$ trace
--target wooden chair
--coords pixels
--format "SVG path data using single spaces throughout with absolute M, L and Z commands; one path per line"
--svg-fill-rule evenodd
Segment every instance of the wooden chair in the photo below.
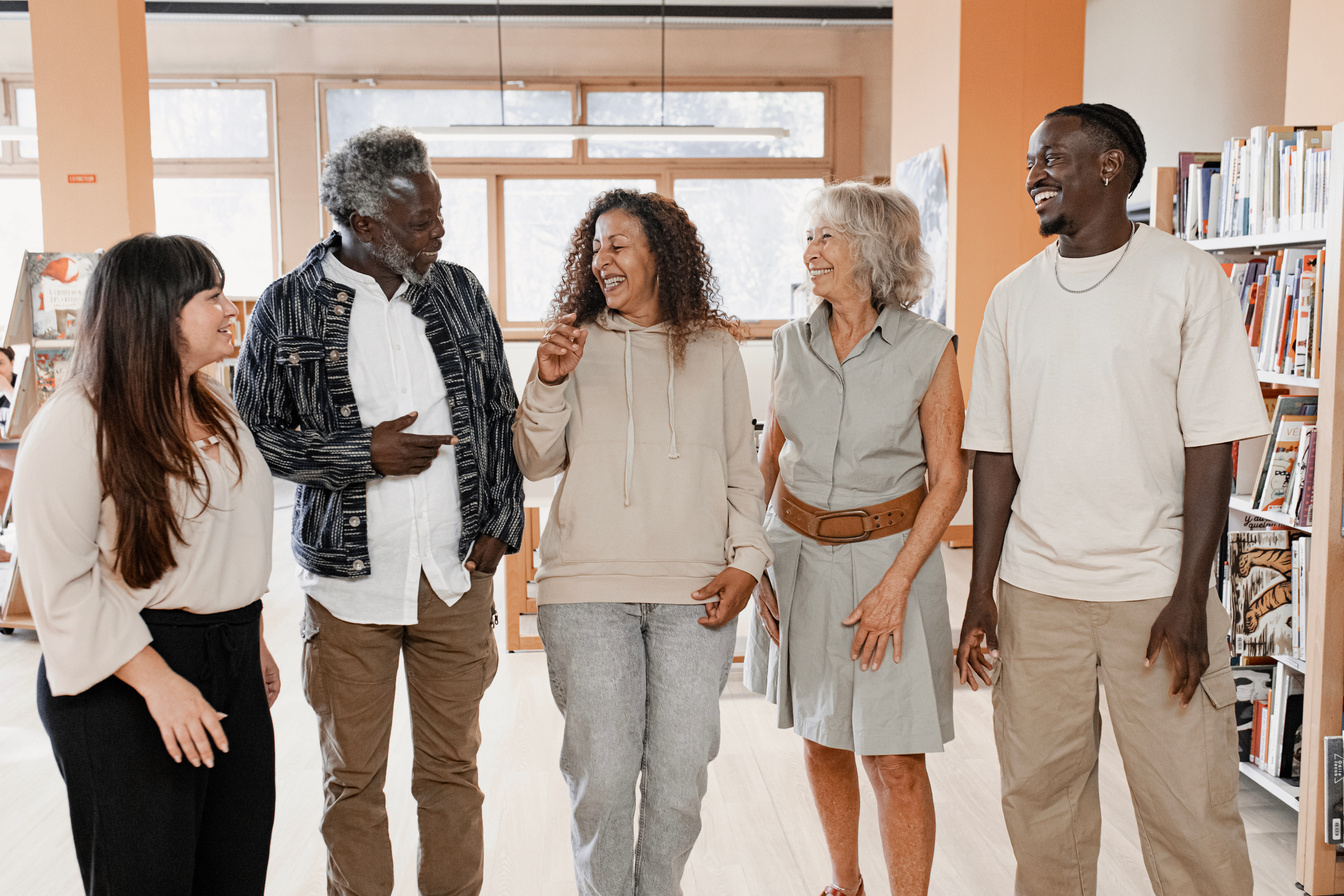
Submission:
M 520 630 L 521 616 L 526 614 L 535 615 L 538 609 L 535 596 L 536 550 L 539 544 L 541 528 L 539 507 L 526 507 L 525 525 L 520 550 L 506 558 L 506 601 L 505 616 L 507 649 L 511 652 L 519 650 L 538 650 L 544 648 L 539 636 L 522 636 Z

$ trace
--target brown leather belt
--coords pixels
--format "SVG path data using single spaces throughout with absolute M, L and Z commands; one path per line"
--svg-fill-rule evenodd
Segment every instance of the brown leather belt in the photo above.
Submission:
M 794 530 L 822 544 L 833 545 L 852 543 L 893 535 L 910 529 L 927 492 L 925 485 L 883 504 L 838 511 L 829 511 L 801 502 L 780 482 L 777 486 L 773 502 L 779 518 Z

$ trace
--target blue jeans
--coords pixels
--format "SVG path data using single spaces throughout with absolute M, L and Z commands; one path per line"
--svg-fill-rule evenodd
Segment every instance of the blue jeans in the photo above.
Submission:
M 580 896 L 680 896 L 682 873 L 701 828 L 700 807 L 707 785 L 707 765 L 718 753 L 720 734 L 719 701 L 732 663 L 736 626 L 711 629 L 696 622 L 705 614 L 702 606 L 625 603 L 543 604 L 539 609 L 539 630 L 545 645 L 553 696 L 566 722 L 559 766 L 570 788 L 576 883 Z M 634 835 L 637 782 L 641 792 L 638 841 Z

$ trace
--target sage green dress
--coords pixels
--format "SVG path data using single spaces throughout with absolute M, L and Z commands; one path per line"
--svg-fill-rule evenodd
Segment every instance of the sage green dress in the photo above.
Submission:
M 776 557 L 770 572 L 779 603 L 781 642 L 776 648 L 755 614 L 747 651 L 746 684 L 778 705 L 778 724 L 822 745 L 870 756 L 938 752 L 953 736 L 952 695 L 954 662 L 944 569 L 936 550 L 914 579 L 907 606 L 901 663 L 893 664 L 891 644 L 879 670 L 863 672 L 849 656 L 855 628 L 841 624 L 888 570 L 909 532 L 847 545 L 824 546 L 788 528 L 771 509 L 764 524 Z M 925 481 L 926 466 L 918 410 L 946 346 L 957 338 L 949 329 L 908 310 L 888 305 L 843 363 L 838 360 L 829 331 L 830 305 L 824 302 L 809 317 L 789 323 L 774 334 L 773 398 L 775 415 L 786 440 L 779 457 L 780 480 L 801 501 L 834 511 L 882 503 L 914 490 Z

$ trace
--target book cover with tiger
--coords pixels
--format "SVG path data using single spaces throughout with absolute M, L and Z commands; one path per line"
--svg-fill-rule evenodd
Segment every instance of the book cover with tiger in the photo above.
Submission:
M 1293 631 L 1291 581 L 1292 560 L 1288 532 L 1283 530 L 1232 532 L 1228 534 L 1228 559 L 1235 652 L 1242 656 L 1264 656 L 1293 653 Z

